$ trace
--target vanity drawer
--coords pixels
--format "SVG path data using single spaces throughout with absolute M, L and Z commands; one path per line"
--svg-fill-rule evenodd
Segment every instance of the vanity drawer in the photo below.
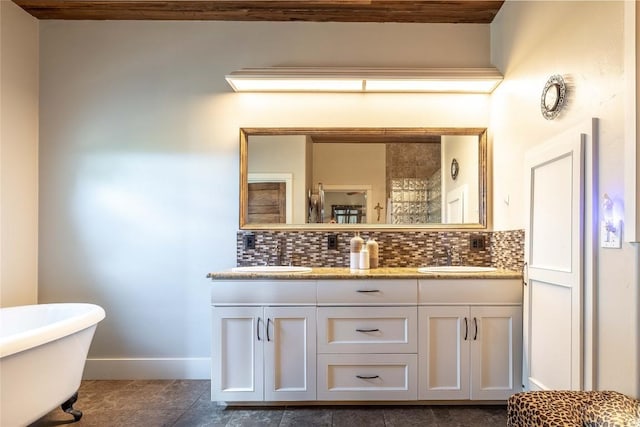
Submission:
M 518 279 L 434 279 L 430 280 L 419 280 L 419 300 L 420 304 L 446 304 L 463 305 L 486 304 L 522 304 L 522 281 Z
M 417 400 L 417 354 L 320 354 L 317 359 L 318 367 L 318 384 L 317 396 L 318 400 Z
M 213 306 L 264 305 L 316 305 L 316 282 L 311 280 L 231 280 L 229 281 L 216 281 L 211 288 L 211 302 Z
M 320 280 L 317 284 L 317 297 L 318 305 L 330 305 L 334 306 L 345 305 L 413 305 L 417 304 L 417 280 Z
M 317 348 L 319 353 L 417 353 L 417 307 L 319 307 L 317 313 Z

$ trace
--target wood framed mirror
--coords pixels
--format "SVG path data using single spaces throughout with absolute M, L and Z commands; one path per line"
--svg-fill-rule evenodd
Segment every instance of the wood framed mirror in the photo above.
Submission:
M 453 229 L 485 229 L 487 225 L 487 145 L 486 128 L 240 128 L 240 229 L 247 230 L 321 230 L 384 229 L 403 230 L 426 229 L 442 230 Z M 449 170 L 454 158 L 457 165 L 457 172 L 454 180 Z

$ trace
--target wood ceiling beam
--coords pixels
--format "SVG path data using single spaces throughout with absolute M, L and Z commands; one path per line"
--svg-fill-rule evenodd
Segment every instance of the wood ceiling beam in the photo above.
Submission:
M 491 23 L 505 0 L 472 0 L 460 1 L 438 0 L 323 0 L 301 1 L 283 0 L 247 0 L 243 1 L 205 0 L 196 1 L 188 0 L 157 1 L 149 0 L 131 1 L 119 0 L 13 0 L 16 4 L 38 19 L 97 20 L 208 20 L 231 21 L 303 21 L 326 22 L 388 22 L 411 23 Z

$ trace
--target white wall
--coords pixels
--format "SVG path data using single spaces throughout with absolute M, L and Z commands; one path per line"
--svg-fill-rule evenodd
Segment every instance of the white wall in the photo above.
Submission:
M 371 199 L 370 203 L 373 208 L 378 202 L 382 206 L 386 206 L 386 190 L 385 173 L 380 173 L 386 169 L 386 151 L 385 144 L 349 143 L 340 144 L 334 143 L 314 143 L 313 148 L 313 179 L 315 183 L 321 182 L 325 185 L 371 185 Z M 378 222 L 376 211 L 367 213 L 366 223 L 372 223 Z M 330 217 L 331 207 L 328 201 L 324 210 Z M 384 222 L 384 215 L 380 222 Z M 339 202 L 334 199 L 334 204 Z
M 303 135 L 282 135 L 276 136 L 262 135 L 249 136 L 248 148 L 248 173 L 288 173 L 292 175 L 292 200 L 288 203 L 292 203 L 293 215 L 290 223 L 301 224 L 306 222 L 307 214 L 307 190 L 306 179 L 307 137 Z
M 89 377 L 209 377 L 207 362 L 210 352 L 209 282 L 205 273 L 235 266 L 238 219 L 238 131 L 239 127 L 384 126 L 488 127 L 489 122 L 488 95 L 298 94 L 235 94 L 228 87 L 223 75 L 245 66 L 308 66 L 483 67 L 489 65 L 489 25 L 452 25 L 212 22 L 41 21 L 40 50 L 40 302 L 84 300 L 103 305 L 108 315 L 97 330 L 86 371 Z
M 10 1 L 0 1 L 0 260 L 0 306 L 11 306 L 36 303 L 38 288 L 37 280 L 38 228 L 38 21 Z
M 523 157 L 526 150 L 543 142 L 553 135 L 595 117 L 600 118 L 599 175 L 600 198 L 606 191 L 619 207 L 624 206 L 624 106 L 623 1 L 559 1 L 549 2 L 527 1 L 507 1 L 491 26 L 492 62 L 505 74 L 505 79 L 493 95 L 491 126 L 493 145 L 493 194 L 494 228 L 500 230 L 524 228 L 523 171 Z M 613 389 L 640 397 L 640 350 L 638 248 L 624 243 L 622 249 L 599 249 L 597 255 L 598 285 L 597 291 L 596 388 Z M 566 109 L 555 121 L 546 121 L 540 114 L 540 95 L 546 81 L 553 74 L 563 74 L 571 89 Z
M 467 196 L 464 207 L 464 222 L 469 223 L 479 223 L 479 198 L 477 189 L 479 188 L 479 160 L 478 137 L 471 135 L 443 135 L 441 144 L 442 156 L 442 164 L 441 169 L 443 176 L 442 180 L 443 196 L 446 198 L 447 193 L 460 188 L 466 186 L 467 190 Z M 459 162 L 459 171 L 456 180 L 453 180 L 451 176 L 451 163 L 454 158 Z

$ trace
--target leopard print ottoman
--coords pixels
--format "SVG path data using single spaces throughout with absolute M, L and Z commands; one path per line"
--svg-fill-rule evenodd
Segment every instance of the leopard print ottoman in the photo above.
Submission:
M 508 399 L 507 422 L 507 427 L 552 427 L 559 426 L 572 427 L 640 427 L 640 402 L 617 392 L 610 391 L 594 392 L 572 391 L 535 391 L 533 392 L 524 392 L 513 395 Z
M 593 397 L 589 404 L 585 406 L 583 422 L 584 427 L 640 427 L 640 401 L 635 400 L 617 392 L 609 391 L 593 392 Z

